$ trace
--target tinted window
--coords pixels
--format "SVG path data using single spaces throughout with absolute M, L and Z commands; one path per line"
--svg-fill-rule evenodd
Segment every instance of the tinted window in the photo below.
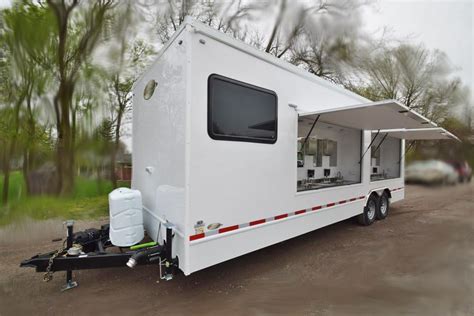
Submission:
M 277 138 L 277 98 L 275 93 L 271 91 L 217 75 L 212 75 L 209 77 L 208 114 L 208 131 L 210 136 L 214 139 L 255 142 L 274 143 Z

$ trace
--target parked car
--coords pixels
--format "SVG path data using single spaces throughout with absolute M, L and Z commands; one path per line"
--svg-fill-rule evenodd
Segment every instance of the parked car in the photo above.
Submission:
M 442 161 L 436 160 L 429 160 L 427 161 L 419 161 L 415 162 L 407 167 L 405 171 L 405 181 L 408 183 L 433 184 L 456 184 L 458 181 L 458 174 L 454 168 L 450 165 Z
M 458 178 L 459 182 L 470 182 L 472 177 L 472 170 L 467 161 L 453 161 L 448 163 L 454 168 L 458 175 Z

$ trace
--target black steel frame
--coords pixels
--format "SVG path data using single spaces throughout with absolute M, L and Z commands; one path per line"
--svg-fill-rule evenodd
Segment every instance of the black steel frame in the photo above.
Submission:
M 60 256 L 54 259 L 52 264 L 51 271 L 67 271 L 91 269 L 96 269 L 114 267 L 126 267 L 126 263 L 135 252 L 128 252 L 124 253 L 89 253 L 84 256 Z M 36 272 L 45 272 L 48 265 L 50 257 L 56 252 L 53 251 L 48 253 L 37 255 L 29 259 L 23 261 L 20 265 L 22 267 L 32 267 L 36 268 Z
M 108 237 L 108 226 L 103 226 L 98 232 L 98 238 L 90 240 L 80 246 L 87 245 L 89 249 L 93 242 L 95 251 L 73 256 L 67 254 L 67 250 L 74 246 L 72 245 L 79 242 L 74 237 L 73 226 L 72 221 L 67 221 L 67 232 L 66 247 L 56 256 L 57 252 L 53 251 L 43 254 L 39 254 L 21 262 L 20 267 L 32 267 L 36 269 L 36 272 L 47 272 L 51 259 L 54 255 L 50 269 L 51 272 L 66 271 L 66 286 L 62 289 L 69 289 L 78 285 L 72 281 L 72 271 L 77 270 L 96 269 L 118 267 L 126 267 L 129 259 L 133 257 L 137 258 L 137 264 L 141 265 L 150 264 L 163 264 L 165 267 L 165 273 L 168 277 L 176 272 L 178 265 L 178 259 L 172 257 L 172 249 L 173 229 L 173 225 L 165 225 L 166 229 L 166 242 L 162 245 L 142 249 L 134 251 L 129 251 L 117 253 L 105 251 L 108 248 L 113 248 Z M 157 258 L 165 258 L 159 260 Z

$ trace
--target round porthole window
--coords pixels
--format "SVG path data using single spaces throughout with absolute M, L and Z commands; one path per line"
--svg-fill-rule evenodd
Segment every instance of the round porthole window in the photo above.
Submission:
M 153 95 L 157 85 L 159 84 L 154 80 L 150 80 L 147 84 L 144 89 L 143 95 L 145 100 L 149 100 Z

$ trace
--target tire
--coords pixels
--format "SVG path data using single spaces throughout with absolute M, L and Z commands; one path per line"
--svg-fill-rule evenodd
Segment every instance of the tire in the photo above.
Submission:
M 388 215 L 390 207 L 390 201 L 389 196 L 387 192 L 385 192 L 380 196 L 379 201 L 379 208 L 377 209 L 376 216 L 377 220 L 381 220 L 385 219 Z
M 367 226 L 371 225 L 375 220 L 376 218 L 376 214 L 377 210 L 379 207 L 379 200 L 376 194 L 372 194 L 367 201 L 367 203 L 365 207 L 364 208 L 364 212 L 357 217 L 357 219 L 360 225 Z

